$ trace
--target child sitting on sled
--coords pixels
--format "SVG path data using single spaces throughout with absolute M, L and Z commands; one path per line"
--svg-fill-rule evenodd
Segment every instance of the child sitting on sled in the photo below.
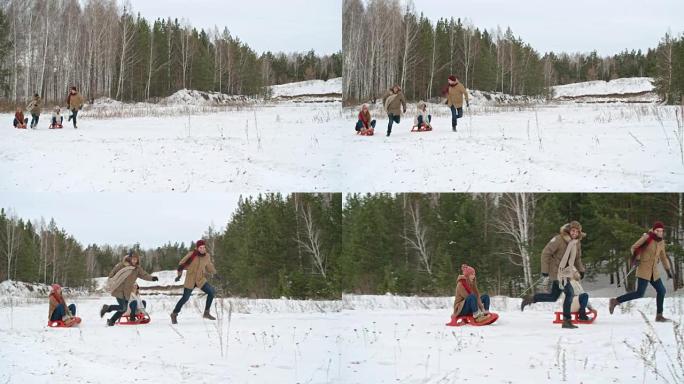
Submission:
M 358 116 L 358 120 L 355 129 L 358 134 L 363 135 L 367 135 L 369 136 L 374 134 L 374 129 L 376 124 L 376 120 L 371 120 L 371 117 L 368 106 L 367 104 L 363 104 Z
M 49 308 L 48 317 L 49 321 L 63 321 L 66 323 L 72 321 L 76 314 L 76 308 L 75 304 L 67 305 L 64 298 L 63 298 L 61 286 L 57 284 L 53 284 L 51 287 L 51 291 L 49 295 Z
M 60 107 L 59 106 L 55 106 L 55 107 L 52 114 L 51 120 L 50 129 L 62 128 L 63 118 L 61 115 Z
M 427 112 L 427 105 L 424 101 L 420 101 L 417 106 L 417 115 L 414 120 L 414 130 L 421 131 L 427 131 L 432 130 L 431 121 L 431 116 Z
M 140 313 L 146 316 L 149 316 L 146 310 L 146 301 L 141 299 L 140 294 L 140 289 L 138 283 L 134 284 L 134 289 L 130 296 L 128 309 L 123 316 L 131 317 L 136 315 Z M 131 312 L 135 309 L 135 313 Z
M 476 276 L 476 270 L 472 267 L 465 264 L 461 265 L 462 274 L 457 277 L 457 285 L 455 294 L 454 311 L 452 315 L 452 319 L 462 316 L 472 315 L 475 322 L 480 323 L 486 321 L 489 316 L 489 311 L 490 299 L 488 295 L 480 295 L 477 285 Z
M 28 122 L 28 118 L 25 118 L 21 107 L 17 107 L 16 109 L 15 116 L 13 121 L 13 125 L 15 128 L 22 129 L 26 129 L 27 127 Z
M 584 291 L 582 286 L 580 283 L 578 278 L 569 281 L 573 289 L 574 295 L 571 307 L 571 312 L 578 312 L 580 321 L 591 321 L 587 314 L 587 309 L 591 312 L 593 312 L 593 307 L 589 303 L 589 295 Z M 560 302 L 563 302 L 565 295 L 561 294 L 560 298 Z

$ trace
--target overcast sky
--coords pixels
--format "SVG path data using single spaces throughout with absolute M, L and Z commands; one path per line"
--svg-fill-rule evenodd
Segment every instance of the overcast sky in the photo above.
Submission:
M 341 18 L 342 0 L 249 0 L 241 1 L 229 0 L 131 0 L 133 10 L 148 19 L 165 18 L 169 17 L 188 20 L 192 26 L 208 29 L 218 25 L 220 31 L 226 26 L 233 36 L 238 37 L 259 53 L 269 50 L 275 52 L 307 51 L 313 49 L 317 52 L 328 54 L 341 50 Z
M 16 193 L 0 192 L 0 206 L 5 209 L 9 208 L 20 218 L 33 221 L 43 216 L 48 223 L 50 218 L 54 218 L 58 226 L 71 235 L 84 246 L 90 244 L 131 245 L 138 242 L 144 247 L 156 247 L 170 241 L 188 242 L 199 239 L 212 223 L 216 229 L 225 227 L 237 206 L 239 194 L 217 193 L 194 193 L 190 194 L 168 193 L 65 193 Z
M 442 17 L 448 18 L 452 16 L 470 20 L 473 24 L 481 29 L 494 29 L 500 25 L 505 32 L 505 27 L 510 26 L 515 34 L 541 52 L 589 52 L 595 49 L 601 55 L 612 55 L 627 48 L 645 50 L 650 47 L 655 47 L 670 27 L 675 34 L 684 32 L 684 0 L 678 0 L 532 0 L 472 0 L 468 1 L 454 0 L 413 0 L 418 14 L 422 11 L 429 19 L 436 20 Z

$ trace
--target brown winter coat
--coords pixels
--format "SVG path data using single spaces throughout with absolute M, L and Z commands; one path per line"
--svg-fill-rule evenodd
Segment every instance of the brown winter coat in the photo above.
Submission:
M 29 103 L 27 106 L 27 109 L 31 114 L 36 115 L 40 115 L 42 111 L 41 105 L 42 101 L 40 97 L 36 98 L 33 98 Z
M 636 272 L 636 277 L 648 280 L 657 281 L 659 277 L 658 263 L 662 262 L 666 270 L 670 270 L 670 264 L 665 249 L 665 240 L 658 241 L 660 242 L 653 241 L 644 249 L 641 252 L 637 257 L 640 262 Z M 633 255 L 635 250 L 648 240 L 650 232 L 645 234 L 630 248 Z
M 558 235 L 554 236 L 544 248 L 541 255 L 541 272 L 549 275 L 551 280 L 558 280 L 558 273 L 559 265 L 563 257 L 569 242 L 571 240 L 570 233 L 570 228 L 569 224 L 566 224 L 561 227 Z M 579 241 L 577 244 L 577 254 L 574 265 L 577 271 L 584 273 L 585 272 L 585 268 L 581 260 L 582 251 L 581 248 L 581 240 L 587 235 L 581 232 Z
M 187 268 L 184 284 L 184 288 L 191 289 L 196 287 L 201 288 L 207 281 L 205 274 L 208 273 L 215 274 L 216 270 L 212 262 L 210 254 L 207 252 L 204 256 L 198 255 Z M 190 251 L 179 263 L 181 267 L 192 255 L 194 251 Z
M 67 107 L 70 111 L 75 109 L 77 110 L 81 109 L 84 103 L 84 99 L 83 98 L 79 92 L 74 93 L 76 94 L 69 94 L 67 97 Z
M 129 300 L 132 292 L 134 292 L 134 286 L 137 279 L 140 278 L 148 281 L 152 281 L 153 277 L 143 270 L 141 266 L 137 265 L 136 267 L 117 288 L 112 291 L 112 296 L 122 299 Z M 108 278 L 112 278 L 118 271 L 127 266 L 132 266 L 128 261 L 124 260 L 116 265 L 110 273 Z
M 464 275 L 459 275 L 457 279 L 457 285 L 455 294 L 454 307 L 454 315 L 458 316 L 461 312 L 463 308 L 465 300 L 469 294 L 461 282 L 467 279 Z M 473 282 L 469 282 L 469 286 L 472 293 L 476 295 L 477 299 L 477 305 L 480 311 L 485 311 L 484 306 L 480 298 L 480 294 L 477 285 L 477 278 Z
M 447 102 L 446 102 L 449 107 L 454 106 L 457 108 L 461 108 L 464 103 L 464 97 L 466 101 L 470 100 L 466 89 L 460 82 L 454 86 L 449 86 L 447 96 Z
M 384 106 L 388 115 L 391 114 L 397 116 L 401 116 L 402 110 L 406 110 L 406 100 L 404 95 L 401 90 L 395 94 L 393 90 L 389 90 L 382 98 Z
M 48 320 L 50 320 L 53 314 L 57 307 L 60 303 L 55 297 L 53 294 L 49 295 L 49 305 Z M 71 314 L 68 307 L 65 302 L 64 304 L 66 313 L 67 315 L 71 315 Z

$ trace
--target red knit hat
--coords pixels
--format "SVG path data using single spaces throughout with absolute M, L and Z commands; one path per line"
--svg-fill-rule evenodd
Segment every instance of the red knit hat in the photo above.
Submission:
M 457 81 L 456 77 L 454 75 L 450 75 L 448 78 L 448 80 L 452 81 L 453 82 Z
M 664 223 L 660 221 L 656 221 L 653 226 L 653 230 L 659 229 L 663 229 L 665 228 Z
M 461 267 L 461 268 L 463 275 L 467 277 L 471 275 L 475 275 L 476 272 L 474 268 L 465 264 L 464 263 Z
M 196 248 L 199 248 L 201 246 L 206 245 L 206 244 L 205 240 L 201 239 L 196 242 Z

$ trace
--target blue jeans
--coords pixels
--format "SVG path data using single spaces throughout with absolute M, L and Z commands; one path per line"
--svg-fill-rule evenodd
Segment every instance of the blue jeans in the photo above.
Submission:
M 478 311 L 477 299 L 475 294 L 469 294 L 466 298 L 462 309 L 459 316 L 463 316 L 473 314 Z M 490 297 L 487 295 L 481 295 L 480 298 L 483 304 L 485 310 L 488 311 L 490 304 Z
M 391 113 L 389 114 L 388 115 L 389 121 L 387 131 L 388 136 L 391 132 L 393 123 L 395 123 L 399 124 L 400 122 L 400 115 L 395 115 Z
M 19 124 L 19 119 L 18 121 L 15 117 L 13 120 L 13 126 L 16 128 Z M 28 118 L 26 118 L 25 117 L 23 125 L 24 124 L 28 124 Z
M 52 124 L 53 126 L 58 124 L 60 125 L 62 125 L 63 121 L 63 117 L 60 116 L 60 120 L 59 123 L 57 122 L 57 118 L 55 117 L 52 118 Z
M 77 120 L 77 115 L 79 111 L 78 109 L 72 109 L 71 111 L 72 113 L 73 114 L 68 117 L 69 122 L 73 120 L 73 124 L 74 128 L 76 128 Z
M 359 120 L 358 120 L 356 125 L 355 128 L 356 131 L 360 131 L 363 127 L 364 129 L 364 125 L 363 121 Z M 376 122 L 376 120 L 372 120 L 370 123 L 370 127 L 373 128 L 375 128 Z
M 62 319 L 66 314 L 64 304 L 59 304 L 55 309 L 50 318 L 50 321 L 61 321 Z M 76 307 L 73 303 L 68 306 L 69 312 L 70 310 L 71 315 L 75 316 L 76 314 Z
M 452 115 L 452 127 L 456 127 L 457 125 L 457 120 L 463 116 L 463 107 L 457 108 L 453 105 L 450 108 Z
M 640 278 L 637 278 L 637 290 L 632 292 L 627 293 L 617 298 L 618 303 L 622 303 L 628 301 L 640 298 L 644 296 L 646 288 L 649 282 L 653 287 L 656 291 L 657 295 L 656 299 L 657 305 L 657 314 L 663 314 L 663 304 L 666 291 L 665 287 L 660 278 L 656 281 L 652 281 Z
M 213 300 L 215 295 L 215 291 L 213 287 L 207 282 L 200 289 L 207 294 L 207 298 L 205 306 L 205 311 L 209 311 Z M 173 311 L 175 314 L 180 313 L 182 307 L 189 299 L 191 295 L 194 288 L 191 289 L 185 288 L 183 294 L 181 298 L 176 305 Z
M 425 122 L 423 121 L 423 117 L 424 116 L 420 115 L 417 117 L 418 123 L 418 127 L 421 127 Z M 427 118 L 427 123 L 430 123 L 431 121 L 431 115 L 428 115 Z
M 38 114 L 33 114 L 32 112 L 31 117 L 31 125 L 30 123 L 31 128 L 36 127 L 38 124 L 40 115 Z
M 121 298 L 116 298 L 118 305 L 112 305 L 108 306 L 107 312 L 116 311 L 114 315 L 110 319 L 111 322 L 116 322 L 126 311 L 129 306 L 128 300 Z M 132 301 L 130 305 L 131 310 L 134 314 L 137 309 L 137 301 Z
M 586 308 L 588 304 L 589 297 L 587 293 L 583 293 L 578 296 L 578 298 L 580 307 L 579 312 L 581 314 L 586 314 Z
M 137 301 L 132 301 L 129 305 L 130 309 L 130 313 L 134 315 L 138 309 L 137 306 Z M 144 300 L 142 300 L 143 308 L 146 308 L 146 301 Z
M 571 283 L 566 283 L 563 290 L 560 289 L 559 281 L 555 280 L 552 285 L 551 293 L 541 293 L 535 294 L 533 298 L 533 302 L 554 302 L 560 297 L 561 293 L 565 293 L 565 296 L 563 304 L 563 315 L 564 319 L 571 320 L 571 309 L 574 292 Z M 587 302 L 588 300 L 588 294 L 587 296 Z

